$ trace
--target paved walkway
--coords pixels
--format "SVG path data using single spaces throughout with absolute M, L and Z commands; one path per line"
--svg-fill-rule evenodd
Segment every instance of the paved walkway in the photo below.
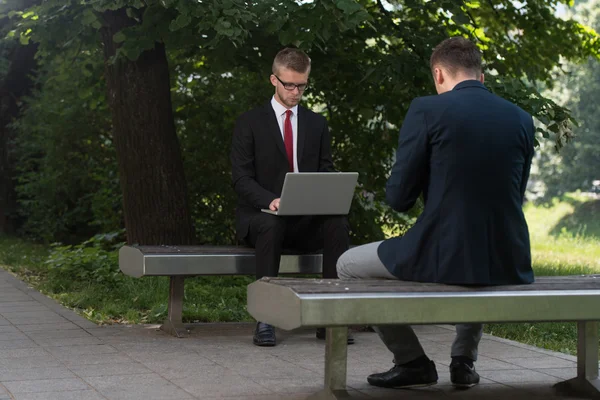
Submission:
M 324 342 L 315 340 L 313 331 L 279 333 L 280 344 L 274 348 L 257 348 L 251 344 L 252 324 L 204 324 L 195 328 L 190 338 L 178 339 L 166 335 L 152 326 L 123 326 L 99 327 L 37 292 L 0 268 L 0 400 L 92 400 L 107 399 L 122 400 L 139 399 L 182 400 L 186 399 L 289 400 L 303 399 L 322 387 Z M 558 398 L 550 387 L 556 382 L 576 375 L 575 357 L 544 350 L 485 335 L 480 348 L 481 357 L 476 366 L 482 377 L 481 385 L 466 391 L 456 391 L 450 385 L 447 367 L 449 363 L 449 346 L 454 335 L 452 328 L 441 326 L 425 326 L 416 328 L 428 354 L 436 362 L 440 378 L 438 385 L 423 389 L 407 390 L 384 390 L 371 387 L 365 382 L 368 374 L 391 368 L 391 357 L 374 333 L 356 333 L 356 345 L 349 347 L 348 383 L 353 398 L 400 399 L 505 399 Z

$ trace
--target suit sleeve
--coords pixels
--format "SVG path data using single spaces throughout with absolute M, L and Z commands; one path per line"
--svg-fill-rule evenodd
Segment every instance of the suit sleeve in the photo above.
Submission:
M 331 140 L 330 133 L 328 127 L 327 122 L 324 118 L 323 125 L 323 129 L 321 135 L 320 151 L 319 166 L 319 172 L 335 172 L 334 166 L 332 161 L 331 148 Z
M 250 125 L 242 116 L 236 122 L 233 135 L 231 152 L 230 157 L 232 165 L 232 181 L 234 190 L 243 200 L 257 209 L 268 208 L 269 205 L 277 196 L 273 193 L 265 189 L 256 181 L 254 141 Z
M 524 203 L 526 189 L 530 173 L 531 166 L 534 153 L 534 142 L 535 128 L 533 118 L 531 118 L 531 129 L 529 133 L 526 137 L 526 150 L 525 161 L 523 167 L 523 172 L 520 191 L 521 195 L 521 202 Z
M 396 158 L 389 178 L 386 185 L 386 199 L 389 205 L 397 211 L 404 212 L 412 208 L 422 191 L 427 180 L 429 142 L 424 112 L 420 109 L 415 99 L 410 106 L 400 131 L 398 147 L 396 153 Z

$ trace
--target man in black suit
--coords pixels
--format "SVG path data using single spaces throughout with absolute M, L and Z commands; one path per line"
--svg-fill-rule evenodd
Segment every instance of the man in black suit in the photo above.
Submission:
M 481 55 L 476 45 L 460 36 L 446 40 L 436 47 L 431 57 L 430 65 L 438 95 L 418 98 L 412 102 L 401 128 L 395 162 L 386 187 L 387 202 L 396 210 L 402 212 L 409 210 L 422 193 L 425 205 L 422 214 L 404 236 L 356 247 L 342 255 L 338 262 L 338 273 L 341 279 L 363 279 L 376 278 L 464 285 L 528 284 L 533 281 L 528 227 L 521 209 L 533 154 L 534 126 L 532 117 L 517 106 L 491 93 L 483 84 Z M 377 327 L 380 337 L 394 356 L 394 367 L 387 372 L 368 376 L 369 384 L 384 387 L 409 387 L 436 384 L 438 377 L 434 363 L 426 355 L 410 325 Z M 477 348 L 482 332 L 482 324 L 462 324 L 456 326 L 457 335 L 452 346 L 450 370 L 452 384 L 459 387 L 471 387 L 480 381 L 473 364 L 477 357 Z
M 345 216 L 316 216 L 282 217 L 261 212 L 262 209 L 278 210 L 285 175 L 289 172 L 334 172 L 331 154 L 330 136 L 325 118 L 298 105 L 307 86 L 311 66 L 309 57 L 299 49 L 287 48 L 279 52 L 274 59 L 270 81 L 276 90 L 269 102 L 240 116 L 236 123 L 233 137 L 231 154 L 233 186 L 238 196 L 238 206 L 236 210 L 236 227 L 238 237 L 256 249 L 256 279 L 266 276 L 274 277 L 278 275 L 281 253 L 284 248 L 305 251 L 323 250 L 323 278 L 337 278 L 336 263 L 340 255 L 349 248 L 349 225 Z M 258 321 L 253 340 L 256 346 L 274 346 L 276 342 L 274 327 Z M 325 339 L 325 328 L 318 328 L 316 337 Z M 349 343 L 353 343 L 353 338 L 349 336 Z

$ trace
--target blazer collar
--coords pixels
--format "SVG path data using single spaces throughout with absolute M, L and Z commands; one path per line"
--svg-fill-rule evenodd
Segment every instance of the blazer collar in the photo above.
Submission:
M 265 113 L 269 131 L 274 135 L 273 139 L 275 140 L 279 149 L 283 155 L 287 156 L 284 143 L 279 126 L 276 115 L 270 100 L 263 106 L 263 112 Z M 297 109 L 297 130 L 298 128 L 297 137 L 297 147 L 296 151 L 299 168 L 301 163 L 304 147 L 305 139 L 308 131 L 306 123 L 307 121 L 306 114 L 307 110 L 302 106 L 298 104 Z
M 266 118 L 267 129 L 271 134 L 276 143 L 281 153 L 287 157 L 284 143 L 276 116 L 270 100 L 263 106 L 263 112 Z
M 477 88 L 486 90 L 490 90 L 479 81 L 477 80 L 466 80 L 457 84 L 452 90 L 459 90 L 467 88 Z
M 308 128 L 306 124 L 307 123 L 306 110 L 303 106 L 298 105 L 297 109 L 298 115 L 297 125 L 298 129 L 297 136 L 297 153 L 298 165 L 300 168 L 300 163 L 302 159 L 304 147 L 305 139 L 307 135 Z

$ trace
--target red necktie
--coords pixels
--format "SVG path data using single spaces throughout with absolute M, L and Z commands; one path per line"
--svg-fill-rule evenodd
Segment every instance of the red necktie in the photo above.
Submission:
M 289 171 L 294 173 L 294 158 L 293 156 L 294 152 L 293 137 L 293 133 L 291 121 L 290 117 L 292 114 L 292 110 L 286 110 L 286 117 L 284 125 L 284 141 L 287 155 L 289 164 Z

